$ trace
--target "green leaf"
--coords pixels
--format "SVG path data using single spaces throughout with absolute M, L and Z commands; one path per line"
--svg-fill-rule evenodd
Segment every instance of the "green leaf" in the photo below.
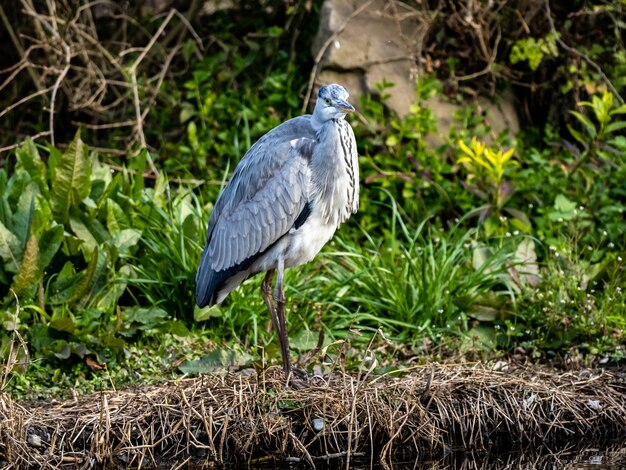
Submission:
M 575 111 L 570 111 L 570 113 L 576 117 L 585 127 L 586 128 L 588 133 L 593 140 L 596 137 L 597 133 L 596 129 L 592 122 L 585 116 L 579 112 Z
M 70 301 L 80 301 L 89 294 L 92 289 L 94 281 L 94 276 L 98 262 L 99 252 L 97 245 L 92 253 L 90 261 L 86 269 L 83 273 L 83 277 L 76 285 L 74 292 Z M 83 305 L 87 303 L 84 301 Z
M 16 153 L 18 164 L 20 166 L 29 174 L 31 178 L 38 186 L 41 192 L 45 195 L 47 195 L 49 191 L 48 185 L 46 181 L 46 166 L 42 161 L 36 146 L 32 139 L 28 138 L 24 143 L 17 148 Z
M 64 230 L 62 225 L 55 225 L 40 236 L 39 241 L 39 252 L 41 269 L 44 269 L 48 266 L 56 254 L 62 242 L 64 234 Z
M 31 232 L 31 226 L 35 210 L 35 201 L 38 191 L 36 184 L 32 183 L 25 188 L 18 201 L 17 209 L 13 215 L 12 220 L 12 231 L 22 243 L 22 250 L 26 249 L 25 248 Z
M 466 313 L 471 317 L 480 321 L 493 321 L 505 318 L 510 312 L 508 305 L 508 301 L 507 297 L 501 296 L 493 292 L 486 292 L 481 296 L 479 301 L 475 303 L 468 308 Z
M 211 306 L 206 306 L 200 309 L 198 306 L 194 306 L 194 321 L 196 322 L 203 321 L 207 320 L 211 318 L 218 318 L 223 316 L 224 314 L 218 305 Z
M 387 146 L 392 147 L 396 146 L 399 142 L 398 137 L 394 134 L 392 134 L 387 137 L 386 142 L 385 142 Z
M 51 201 L 52 211 L 56 221 L 60 223 L 65 223 L 69 217 L 69 211 L 71 207 L 76 206 L 85 198 L 90 194 L 90 177 L 91 167 L 88 156 L 86 147 L 80 138 L 80 134 L 78 131 L 74 139 L 60 158 L 57 165 L 52 186 Z
M 184 373 L 190 375 L 196 375 L 214 372 L 217 370 L 235 366 L 239 367 L 248 364 L 252 361 L 253 357 L 249 355 L 240 353 L 230 350 L 219 349 L 210 352 L 201 358 L 188 361 L 179 366 L 179 370 Z
M 112 238 L 111 242 L 116 248 L 120 256 L 124 256 L 128 254 L 129 249 L 137 244 L 142 234 L 140 230 L 134 229 L 125 229 L 118 233 Z
M 606 126 L 605 131 L 606 134 L 612 133 L 619 130 L 626 128 L 626 121 L 618 121 L 610 123 Z
M 493 327 L 485 325 L 478 325 L 470 330 L 460 346 L 460 351 L 468 351 L 477 350 L 490 351 L 494 350 L 497 344 L 497 334 Z
M 139 330 L 143 331 L 156 329 L 166 324 L 166 320 L 168 316 L 166 311 L 157 307 L 146 308 L 133 307 L 125 309 L 123 313 L 124 319 L 124 324 L 129 326 L 123 333 L 126 336 L 131 336 Z
M 95 304 L 96 308 L 107 310 L 115 307 L 119 299 L 125 291 L 127 287 L 126 279 L 132 279 L 134 272 L 130 265 L 123 265 L 118 271 L 118 278 L 113 282 L 109 282 L 105 288 L 106 290 L 99 292 L 99 297 Z
M 571 201 L 565 196 L 562 193 L 556 196 L 554 204 L 554 208 L 561 212 L 566 212 L 564 213 L 573 212 L 576 208 L 576 203 Z
M 493 255 L 491 251 L 487 246 L 483 245 L 477 245 L 473 247 L 472 256 L 472 264 L 475 270 L 480 270 L 487 264 L 488 264 Z
M 620 114 L 626 114 L 626 104 L 624 104 L 610 111 L 609 115 Z
M 66 316 L 62 316 L 56 317 L 54 315 L 50 323 L 50 327 L 56 330 L 61 332 L 65 332 L 69 334 L 74 334 L 75 330 L 75 326 L 74 322 L 70 317 Z
M 82 242 L 81 249 L 85 255 L 85 258 L 87 258 L 88 253 L 92 253 L 98 245 L 98 242 L 94 236 L 81 219 L 72 215 L 69 220 L 71 229 L 80 241 Z
M 73 264 L 69 261 L 64 265 L 56 279 L 51 283 L 47 293 L 50 294 L 48 298 L 48 303 L 51 305 L 60 305 L 66 303 L 73 297 L 77 284 L 83 276 L 83 273 L 75 274 Z
M 15 277 L 13 284 L 13 289 L 18 296 L 19 297 L 24 295 L 30 291 L 32 292 L 34 287 L 36 287 L 38 283 L 40 275 L 39 248 L 37 240 L 35 236 L 31 235 L 28 240 L 20 265 L 19 271 Z
M 106 203 L 107 205 L 107 227 L 111 235 L 115 235 L 124 229 L 130 228 L 130 224 L 126 215 L 123 210 L 118 203 L 113 200 L 109 198 Z
M 0 221 L 0 257 L 4 262 L 4 268 L 10 272 L 17 272 L 18 266 L 19 254 L 21 251 L 21 244 L 19 239 Z
M 502 209 L 507 213 L 513 217 L 510 220 L 511 224 L 516 228 L 525 232 L 530 233 L 532 230 L 532 224 L 530 220 L 526 214 L 518 209 L 512 208 L 506 208 Z
M 51 343 L 50 348 L 58 359 L 65 360 L 69 359 L 71 355 L 71 348 L 68 342 L 63 340 L 56 340 Z

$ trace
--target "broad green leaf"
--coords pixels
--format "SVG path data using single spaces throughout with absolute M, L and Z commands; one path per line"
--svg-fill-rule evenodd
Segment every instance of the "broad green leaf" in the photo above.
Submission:
M 508 298 L 497 294 L 493 292 L 487 292 L 482 294 L 479 300 L 468 308 L 466 312 L 469 316 L 480 321 L 493 321 L 504 318 L 511 312 L 508 303 Z
M 73 319 L 67 316 L 58 316 L 54 315 L 50 323 L 50 327 L 58 331 L 65 332 L 69 334 L 74 334 L 75 330 L 75 325 Z
M 67 360 L 71 355 L 71 348 L 68 342 L 64 340 L 54 340 L 50 346 L 50 350 L 54 351 L 54 355 L 59 359 L 63 360 Z
M 22 243 L 22 250 L 26 249 L 25 248 L 31 232 L 31 227 L 35 210 L 35 204 L 38 188 L 35 183 L 30 183 L 21 195 L 18 202 L 17 209 L 13 215 L 12 220 L 12 231 Z
M 119 256 L 126 256 L 128 252 L 131 247 L 135 246 L 141 237 L 141 231 L 134 229 L 124 229 L 113 237 L 111 241 L 112 245 L 117 249 Z
M 5 269 L 10 272 L 17 272 L 19 259 L 19 254 L 21 251 L 21 241 L 0 221 L 0 257 L 3 260 Z
M 512 227 L 523 232 L 527 233 L 531 233 L 532 231 L 532 227 L 529 223 L 525 223 L 522 219 L 515 217 L 514 217 L 510 219 L 510 223 Z M 511 212 L 506 209 L 504 209 L 508 212 Z
M 249 363 L 253 360 L 252 356 L 234 351 L 221 349 L 212 351 L 201 358 L 185 362 L 179 368 L 184 374 L 195 375 L 213 372 L 217 370 L 235 366 L 240 367 Z
M 104 310 L 108 310 L 114 308 L 117 304 L 117 302 L 125 291 L 128 284 L 126 281 L 118 280 L 110 283 L 106 286 L 107 290 L 103 292 L 105 293 L 100 292 L 101 297 L 95 302 L 95 307 Z M 128 266 L 123 266 L 120 270 L 120 275 L 122 270 Z
M 490 351 L 494 350 L 497 343 L 497 333 L 492 326 L 478 325 L 470 330 L 463 340 L 462 344 L 460 346 L 460 351 L 472 351 L 477 349 L 480 350 Z
M 12 217 L 12 213 L 11 208 L 8 201 L 8 197 L 4 195 L 4 191 L 7 185 L 7 179 L 6 172 L 2 169 L 0 169 L 0 223 L 7 225 L 11 224 Z
M 171 334 L 181 337 L 185 337 L 191 334 L 184 322 L 179 320 L 178 320 L 168 322 L 165 326 L 166 331 Z
M 16 150 L 16 155 L 18 163 L 30 176 L 32 180 L 36 183 L 43 194 L 48 195 L 49 189 L 46 179 L 46 166 L 41 159 L 36 146 L 30 137 Z
M 562 194 L 556 196 L 554 204 L 554 208 L 562 212 L 573 212 L 576 208 L 576 203 L 570 200 Z
M 398 137 L 394 134 L 392 134 L 388 136 L 385 142 L 387 146 L 392 147 L 396 146 L 399 142 Z
M 161 308 L 155 307 L 147 308 L 133 307 L 124 310 L 123 313 L 125 330 L 121 332 L 124 336 L 132 336 L 139 331 L 147 332 L 150 330 L 156 330 L 167 323 L 167 312 Z
M 72 263 L 68 261 L 64 265 L 58 275 L 50 285 L 47 291 L 48 298 L 47 302 L 51 305 L 60 305 L 68 302 L 73 296 L 77 285 L 84 273 L 75 273 L 74 267 Z
M 93 287 L 94 280 L 94 276 L 98 262 L 99 251 L 97 246 L 96 246 L 86 269 L 83 273 L 82 279 L 77 283 L 70 301 L 81 301 L 84 297 L 89 295 Z M 87 302 L 82 302 L 84 306 Z
M 600 275 L 604 274 L 609 263 L 609 259 L 604 259 L 604 260 L 595 264 L 590 265 L 583 274 L 583 277 L 581 283 L 581 287 L 586 290 L 590 283 L 594 281 L 600 277 Z
M 211 318 L 216 318 L 223 317 L 224 313 L 217 304 L 212 306 L 206 306 L 200 309 L 198 306 L 194 306 L 194 321 L 196 322 L 203 321 L 207 320 Z
M 513 217 L 510 220 L 511 224 L 516 228 L 525 232 L 530 233 L 532 230 L 532 224 L 530 220 L 526 214 L 522 211 L 514 208 L 507 208 L 502 209 L 507 213 Z
M 119 299 L 125 291 L 127 287 L 126 279 L 132 279 L 134 272 L 131 266 L 127 265 L 123 265 L 118 271 L 119 278 L 112 282 L 107 283 L 104 289 L 99 291 L 99 297 L 95 303 L 95 307 L 100 309 L 107 310 L 114 308 L 116 306 Z
M 121 231 L 125 229 L 130 228 L 130 224 L 126 215 L 123 210 L 116 201 L 109 198 L 106 203 L 107 205 L 107 227 L 111 235 L 116 235 Z
M 28 240 L 20 265 L 19 271 L 15 277 L 12 288 L 19 297 L 25 295 L 37 285 L 40 275 L 39 247 L 38 242 L 35 236 L 31 235 Z
M 91 168 L 86 147 L 80 138 L 80 134 L 78 131 L 74 139 L 60 158 L 57 165 L 52 183 L 51 204 L 53 213 L 56 221 L 60 223 L 66 222 L 69 217 L 69 211 L 71 207 L 76 206 L 85 198 L 89 195 L 90 189 L 90 172 Z
M 43 233 L 39 238 L 39 252 L 41 269 L 45 269 L 50 263 L 56 254 L 63 240 L 64 230 L 62 225 L 56 225 Z
M 94 236 L 84 223 L 78 217 L 72 216 L 69 221 L 71 229 L 81 242 L 82 242 L 81 249 L 85 255 L 86 260 L 89 253 L 93 253 L 98 245 L 98 242 Z

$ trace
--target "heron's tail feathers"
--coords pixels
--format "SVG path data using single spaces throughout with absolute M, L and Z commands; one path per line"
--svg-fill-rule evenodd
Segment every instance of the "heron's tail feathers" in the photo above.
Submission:
M 199 307 L 212 306 L 221 303 L 231 291 L 235 289 L 251 275 L 250 268 L 253 261 L 256 257 L 249 258 L 242 263 L 220 271 L 214 271 L 211 267 L 211 260 L 208 254 L 208 245 L 204 248 L 196 277 L 196 302 Z
M 211 306 L 217 303 L 216 293 L 217 289 L 216 280 L 216 272 L 211 269 L 211 261 L 208 257 L 208 246 L 204 248 L 196 277 L 196 304 L 200 307 Z

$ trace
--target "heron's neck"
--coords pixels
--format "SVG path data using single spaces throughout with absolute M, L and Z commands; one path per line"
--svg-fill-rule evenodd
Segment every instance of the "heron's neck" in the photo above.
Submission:
M 324 126 L 329 125 L 337 124 L 337 121 L 346 118 L 343 116 L 339 116 L 339 117 L 327 120 L 323 120 L 314 112 L 311 118 L 311 125 L 314 131 L 317 135 L 319 139 L 323 130 Z
M 342 117 L 325 121 L 317 131 L 317 143 L 310 162 L 312 175 L 313 190 L 321 211 L 322 217 L 328 222 L 338 224 L 347 218 L 348 208 L 352 207 L 352 190 L 355 186 L 354 175 L 359 173 L 353 170 L 354 164 L 352 157 L 352 149 L 356 152 L 356 145 L 353 140 L 352 133 L 347 134 L 342 127 L 348 125 Z

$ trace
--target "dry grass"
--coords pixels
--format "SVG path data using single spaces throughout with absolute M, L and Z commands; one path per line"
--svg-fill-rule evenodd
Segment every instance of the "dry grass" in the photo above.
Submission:
M 270 369 L 262 373 L 244 373 L 204 377 L 127 391 L 107 391 L 70 401 L 41 404 L 18 404 L 5 394 L 0 395 L 0 458 L 19 467 L 33 466 L 50 468 L 65 464 L 78 468 L 91 468 L 99 465 L 152 466 L 166 459 L 184 462 L 198 458 L 215 463 L 251 461 L 271 458 L 314 462 L 340 457 L 362 456 L 368 459 L 380 456 L 384 463 L 407 455 L 438 456 L 448 449 L 472 450 L 507 447 L 513 442 L 520 446 L 593 437 L 623 436 L 626 432 L 626 374 L 606 371 L 586 371 L 558 374 L 533 369 L 517 368 L 506 372 L 468 365 L 462 366 L 436 366 L 420 368 L 403 377 L 354 375 L 335 373 L 330 377 L 314 377 L 296 387 L 286 385 L 279 369 Z

